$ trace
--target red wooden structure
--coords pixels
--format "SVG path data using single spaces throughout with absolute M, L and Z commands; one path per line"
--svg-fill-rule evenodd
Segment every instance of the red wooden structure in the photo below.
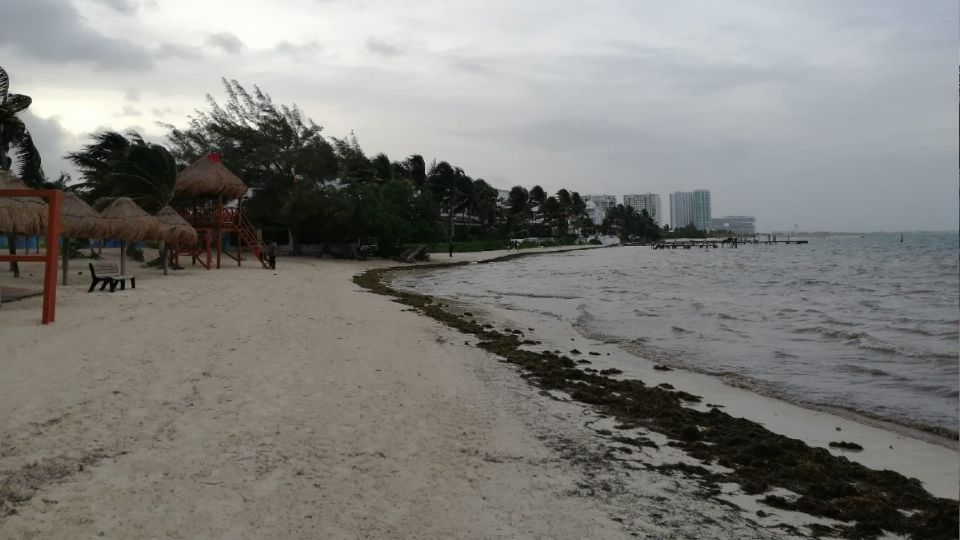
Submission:
M 61 224 L 61 208 L 64 194 L 58 190 L 44 190 L 0 189 L 0 197 L 37 197 L 46 199 L 48 203 L 48 215 L 46 232 L 47 246 L 45 255 L 0 255 L 0 262 L 22 261 L 27 262 L 45 262 L 43 293 L 42 316 L 42 324 L 48 324 L 55 321 L 56 294 L 57 282 L 59 239 Z
M 223 254 L 235 260 L 239 267 L 242 263 L 244 246 L 248 249 L 264 268 L 268 268 L 265 253 L 265 246 L 243 213 L 242 206 L 247 187 L 242 180 L 224 166 L 219 152 L 211 152 L 181 171 L 177 178 L 174 190 L 174 202 L 170 205 L 198 232 L 198 242 L 193 245 L 177 244 L 171 252 L 172 263 L 179 265 L 180 255 L 189 255 L 194 265 L 198 262 L 208 270 L 215 266 L 220 269 Z M 236 250 L 234 254 L 223 249 L 224 234 L 231 236 Z M 236 207 L 224 204 L 236 199 Z
M 242 266 L 244 246 L 248 249 L 264 268 L 268 268 L 265 255 L 265 247 L 262 241 L 258 238 L 254 228 L 242 211 L 242 200 L 238 202 L 236 207 L 224 206 L 222 196 L 212 201 L 194 201 L 190 203 L 174 203 L 174 207 L 181 216 L 196 229 L 199 239 L 195 245 L 178 245 L 172 250 L 173 262 L 179 266 L 181 254 L 190 256 L 192 264 L 199 263 L 209 270 L 214 266 L 219 269 L 224 255 L 236 261 L 238 266 Z M 235 249 L 233 253 L 224 249 L 223 244 L 224 235 L 230 235 Z

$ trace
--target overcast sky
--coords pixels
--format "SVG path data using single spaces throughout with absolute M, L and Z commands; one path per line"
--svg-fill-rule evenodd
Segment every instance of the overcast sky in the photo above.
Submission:
M 499 187 L 542 185 L 549 192 L 565 187 L 584 193 L 660 193 L 666 207 L 670 191 L 711 189 L 714 215 L 756 215 L 759 229 L 852 230 L 958 229 L 958 4 L 956 0 L 599 1 L 535 0 L 438 1 L 343 0 L 1 0 L 0 62 L 12 79 L 11 91 L 30 95 L 34 101 L 26 120 L 40 147 L 49 177 L 69 168 L 60 156 L 79 147 L 94 130 L 134 128 L 161 142 L 166 134 L 156 121 L 181 125 L 208 93 L 222 100 L 221 76 L 260 87 L 280 103 L 296 103 L 330 135 L 343 136 L 353 130 L 370 156 L 383 151 L 396 160 L 414 153 L 451 162 Z

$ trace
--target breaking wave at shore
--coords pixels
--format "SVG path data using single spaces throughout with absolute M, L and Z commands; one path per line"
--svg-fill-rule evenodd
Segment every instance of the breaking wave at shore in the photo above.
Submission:
M 804 405 L 837 408 L 955 437 L 958 420 L 957 307 L 959 300 L 955 235 L 920 235 L 901 245 L 885 237 L 815 240 L 806 246 L 748 246 L 741 249 L 659 252 L 643 248 L 623 248 L 519 259 L 502 264 L 445 269 L 407 278 L 398 285 L 427 294 L 463 300 L 562 321 L 586 337 L 613 344 L 638 357 L 715 376 L 753 391 Z

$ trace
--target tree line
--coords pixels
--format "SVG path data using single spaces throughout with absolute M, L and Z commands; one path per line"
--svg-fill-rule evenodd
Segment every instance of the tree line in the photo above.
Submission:
M 264 230 L 265 239 L 290 243 L 295 254 L 302 243 L 351 244 L 375 243 L 381 255 L 393 255 L 405 244 L 536 237 L 565 242 L 575 237 L 605 233 L 626 239 L 657 240 L 661 233 L 647 213 L 620 206 L 610 210 L 602 225 L 597 228 L 586 214 L 587 205 L 577 192 L 562 189 L 550 195 L 541 187 L 513 187 L 503 202 L 498 191 L 481 178 L 473 178 L 460 167 L 445 161 L 428 162 L 418 153 L 394 161 L 382 153 L 368 157 L 353 134 L 343 138 L 324 136 L 322 127 L 304 115 L 296 105 L 277 104 L 256 85 L 250 91 L 234 80 L 223 80 L 227 98 L 221 103 L 208 94 L 207 107 L 190 116 L 185 127 L 161 124 L 168 132 L 168 146 L 149 142 L 136 132 L 102 131 L 91 135 L 89 143 L 66 156 L 82 177 L 78 183 L 63 173 L 57 181 L 48 181 L 41 167 L 40 156 L 18 114 L 30 104 L 29 97 L 6 93 L 9 79 L 0 67 L 0 167 L 10 169 L 9 150 L 16 150 L 21 178 L 32 187 L 59 187 L 73 190 L 89 202 L 120 196 L 128 196 L 152 213 L 171 202 L 178 170 L 214 150 L 219 152 L 224 164 L 254 189 L 244 204 L 249 219 Z

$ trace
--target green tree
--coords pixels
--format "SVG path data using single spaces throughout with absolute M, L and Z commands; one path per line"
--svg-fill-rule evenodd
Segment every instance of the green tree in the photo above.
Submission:
M 237 173 L 249 186 L 257 189 L 245 208 L 251 220 L 262 225 L 288 228 L 291 233 L 291 242 L 294 253 L 299 253 L 299 241 L 295 230 L 303 229 L 291 220 L 303 213 L 284 211 L 284 207 L 292 208 L 290 198 L 300 195 L 299 183 L 304 182 L 317 189 L 339 176 L 345 180 L 374 178 L 373 170 L 353 136 L 343 140 L 334 140 L 337 150 L 321 135 L 322 127 L 303 115 L 296 105 L 278 105 L 256 86 L 249 92 L 238 81 L 222 79 L 228 99 L 222 105 L 208 94 L 208 110 L 198 112 L 189 119 L 187 127 L 182 130 L 166 123 L 174 155 L 181 164 L 189 163 L 214 150 L 220 151 L 225 166 Z
M 426 181 L 426 167 L 424 159 L 421 155 L 413 154 L 407 158 L 404 163 L 406 169 L 407 169 L 409 176 L 415 187 L 422 189 Z
M 371 165 L 374 171 L 376 178 L 380 180 L 392 180 L 394 177 L 394 168 L 388 157 L 383 153 L 379 153 L 371 160 Z
M 515 186 L 509 191 L 507 202 L 508 225 L 511 236 L 515 236 L 520 230 L 529 230 L 529 221 L 532 217 L 532 213 L 530 207 L 530 192 L 521 186 Z
M 0 66 L 0 170 L 11 171 L 12 159 L 9 154 L 13 149 L 19 166 L 19 177 L 30 187 L 39 188 L 45 179 L 41 165 L 41 158 L 30 133 L 19 115 L 29 107 L 32 102 L 31 98 L 25 95 L 9 93 L 9 78 L 5 70 Z M 7 238 L 9 254 L 16 255 L 16 238 L 10 234 Z M 15 278 L 20 276 L 19 266 L 17 262 L 10 262 L 10 269 Z
M 466 175 L 462 168 L 455 167 L 444 161 L 432 165 L 427 177 L 426 186 L 436 199 L 440 202 L 441 212 L 446 214 L 448 221 L 447 231 L 450 256 L 452 256 L 452 249 L 454 233 L 455 215 L 469 202 L 472 189 L 472 179 Z
M 559 236 L 560 223 L 564 211 L 562 206 L 557 198 L 549 195 L 541 206 L 541 214 L 545 226 Z
M 500 215 L 499 210 L 499 193 L 482 179 L 478 179 L 473 182 L 469 204 L 470 214 L 478 219 L 485 232 L 489 233 L 495 226 Z

